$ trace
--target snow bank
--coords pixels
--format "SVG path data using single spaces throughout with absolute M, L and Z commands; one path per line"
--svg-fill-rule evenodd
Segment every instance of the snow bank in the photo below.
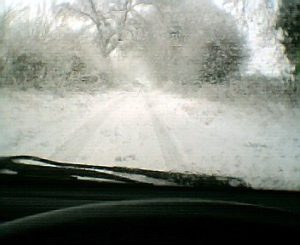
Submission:
M 46 92 L 42 93 L 35 90 L 29 91 L 13 91 L 9 89 L 1 89 L 0 94 L 0 155 L 6 155 L 29 154 L 43 156 L 47 156 L 54 150 L 56 146 L 62 143 L 68 135 L 83 123 L 98 104 L 104 103 L 105 99 L 105 95 L 94 96 L 85 94 L 83 95 L 79 93 L 73 94 L 67 94 L 65 98 L 60 95 L 54 95 Z
M 171 132 L 176 138 L 182 152 L 185 152 L 188 161 L 185 165 L 184 171 L 240 177 L 256 188 L 300 190 L 300 169 L 299 165 L 300 159 L 300 110 L 291 108 L 283 100 L 275 102 L 269 102 L 258 97 L 249 98 L 248 96 L 237 98 L 233 101 L 225 100 L 220 102 L 220 98 L 209 98 L 205 95 L 197 94 L 198 98 L 192 99 L 180 98 L 172 96 L 161 96 L 156 103 L 160 118 L 167 124 Z

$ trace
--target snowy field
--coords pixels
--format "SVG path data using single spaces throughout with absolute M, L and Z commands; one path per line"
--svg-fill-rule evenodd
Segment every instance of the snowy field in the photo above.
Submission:
M 249 104 L 245 101 L 221 102 L 210 100 L 204 97 L 193 98 L 155 91 L 131 91 L 99 93 L 98 95 L 70 94 L 59 96 L 44 92 L 30 91 L 15 91 L 1 88 L 0 95 L 0 155 L 33 155 L 48 158 L 53 160 L 100 165 L 136 167 L 147 169 L 213 174 L 240 177 L 256 188 L 300 190 L 300 110 L 287 107 L 284 103 L 268 104 L 261 103 Z

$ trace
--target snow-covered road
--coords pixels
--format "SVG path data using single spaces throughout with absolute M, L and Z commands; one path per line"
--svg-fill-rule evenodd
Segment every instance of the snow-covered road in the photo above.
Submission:
M 140 91 L 115 94 L 101 106 L 95 104 L 95 110 L 83 122 L 80 126 L 71 132 L 63 143 L 55 147 L 54 153 L 50 155 L 51 159 L 95 164 L 108 165 L 116 165 L 147 168 L 146 169 L 187 171 L 185 155 L 178 146 L 175 138 L 169 131 L 166 124 L 158 117 L 157 113 L 153 107 L 159 95 L 155 93 L 145 93 Z
M 2 89 L 0 99 L 0 155 L 33 155 L 49 158 L 53 160 L 100 165 L 112 165 L 169 171 L 180 171 L 241 177 L 255 187 L 289 189 L 300 189 L 300 114 L 298 110 L 288 110 L 278 103 L 277 108 L 269 107 L 263 108 L 234 103 L 234 104 L 210 101 L 204 98 L 185 98 L 175 95 L 154 91 L 113 92 L 97 95 L 76 94 L 71 96 L 61 97 L 50 94 L 40 94 L 36 92 L 14 92 Z

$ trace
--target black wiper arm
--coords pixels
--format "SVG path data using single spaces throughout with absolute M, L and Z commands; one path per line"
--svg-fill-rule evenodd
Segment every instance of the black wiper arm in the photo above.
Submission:
M 66 164 L 53 161 L 50 160 L 32 156 L 15 156 L 11 157 L 0 157 L 0 172 L 7 173 L 15 173 L 22 176 L 44 178 L 50 179 L 69 180 L 80 179 L 80 177 L 97 179 L 108 180 L 115 182 L 127 183 L 131 184 L 141 184 L 141 182 L 128 178 L 108 173 L 96 171 L 88 166 L 83 165 L 77 166 L 77 164 Z M 31 164 L 26 163 L 26 161 L 32 161 L 36 162 L 41 163 L 41 165 Z
M 239 188 L 241 189 L 250 188 L 248 184 L 241 179 L 233 177 L 215 176 L 200 174 L 189 174 L 172 172 L 168 172 L 122 167 L 95 166 L 91 165 L 77 164 L 57 162 L 47 159 L 31 156 L 12 156 L 14 157 L 0 158 L 0 169 L 6 168 L 18 172 L 21 170 L 23 174 L 29 168 L 23 164 L 19 164 L 23 161 L 33 161 L 46 165 L 44 166 L 30 166 L 30 171 L 34 171 L 38 174 L 44 173 L 48 176 L 60 176 L 69 178 L 73 176 L 78 176 L 96 178 L 106 179 L 128 183 L 132 183 L 155 184 L 155 181 L 146 182 L 138 180 L 134 177 L 139 176 L 150 178 L 151 180 L 165 181 L 170 184 L 181 186 L 200 187 L 204 189 L 209 188 Z

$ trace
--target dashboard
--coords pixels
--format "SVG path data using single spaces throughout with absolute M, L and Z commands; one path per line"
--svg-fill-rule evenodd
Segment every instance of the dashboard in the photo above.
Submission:
M 290 239 L 297 238 L 300 231 L 300 192 L 289 192 L 246 190 L 214 190 L 195 188 L 122 184 L 100 183 L 81 181 L 60 180 L 52 181 L 41 178 L 21 178 L 17 176 L 5 176 L 1 178 L 0 201 L 0 238 L 1 244 L 22 241 L 37 244 L 51 244 L 55 243 L 72 244 L 92 243 L 107 244 L 129 242 L 135 244 L 147 242 L 158 244 L 191 244 L 195 241 L 218 242 L 228 241 L 232 242 L 259 241 L 286 241 Z

